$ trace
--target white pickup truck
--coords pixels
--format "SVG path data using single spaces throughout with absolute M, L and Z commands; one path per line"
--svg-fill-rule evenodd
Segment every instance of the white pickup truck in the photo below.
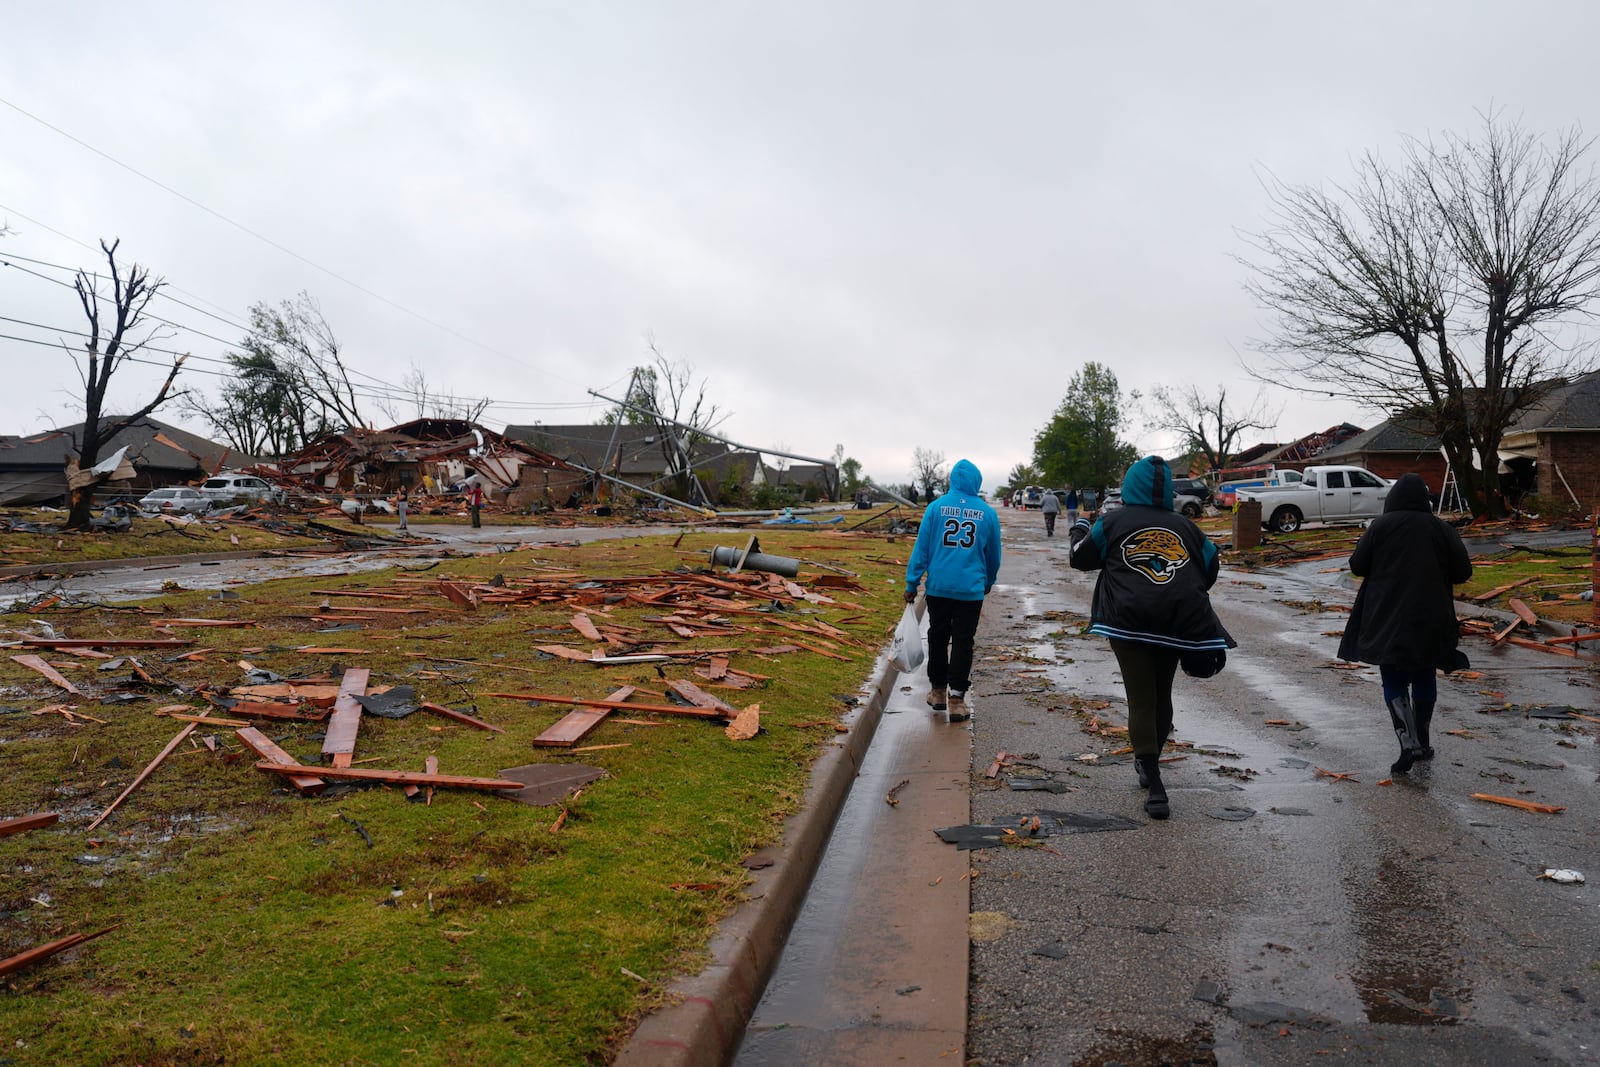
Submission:
M 1261 503 L 1264 528 L 1281 533 L 1294 532 L 1305 522 L 1341 523 L 1346 522 L 1365 522 L 1380 515 L 1391 483 L 1363 468 L 1352 466 L 1312 466 L 1305 468 L 1298 484 L 1242 489 L 1237 492 L 1239 502 L 1255 500 Z

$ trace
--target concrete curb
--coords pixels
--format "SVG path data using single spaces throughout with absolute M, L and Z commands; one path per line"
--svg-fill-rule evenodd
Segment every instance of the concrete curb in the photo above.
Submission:
M 866 704 L 845 720 L 851 730 L 846 740 L 829 748 L 817 759 L 800 810 L 786 822 L 781 842 L 757 855 L 772 856 L 773 866 L 756 871 L 745 902 L 719 924 L 708 947 L 712 961 L 701 973 L 676 980 L 667 991 L 675 1002 L 643 1019 L 613 1062 L 620 1067 L 709 1067 L 730 1062 L 781 953 L 826 848 L 834 824 L 853 785 L 899 675 L 884 654 L 868 684 L 871 694 Z

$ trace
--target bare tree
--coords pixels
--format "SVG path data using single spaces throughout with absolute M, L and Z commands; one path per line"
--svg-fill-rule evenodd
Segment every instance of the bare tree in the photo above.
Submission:
M 943 452 L 918 446 L 914 449 L 912 466 L 913 474 L 913 484 L 920 486 L 925 495 L 925 499 L 930 500 L 941 492 L 948 474 L 944 469 L 945 457 Z
M 492 403 L 488 397 L 472 399 L 439 392 L 434 389 L 421 366 L 414 360 L 399 385 L 406 395 L 397 398 L 391 397 L 378 401 L 378 406 L 392 422 L 404 422 L 409 418 L 460 419 L 476 423 Z M 409 402 L 412 413 L 407 417 L 402 417 L 402 402 Z
M 1600 188 L 1591 169 L 1579 170 L 1591 144 L 1574 129 L 1548 142 L 1490 114 L 1476 140 L 1448 134 L 1437 141 L 1408 141 L 1402 165 L 1391 168 L 1375 155 L 1363 156 L 1350 187 L 1273 185 L 1274 225 L 1249 239 L 1260 255 L 1247 289 L 1277 318 L 1275 333 L 1261 345 L 1279 371 L 1391 415 L 1420 420 L 1438 434 L 1474 514 L 1502 514 L 1498 485 L 1498 446 L 1506 428 L 1561 377 L 1584 369 L 1585 357 L 1559 343 L 1559 329 L 1585 311 L 1600 285 Z
M 134 264 L 124 269 L 118 266 L 115 256 L 120 240 L 108 244 L 103 239 L 100 244 L 108 265 L 109 294 L 102 291 L 105 280 L 80 269 L 73 283 L 89 325 L 84 357 L 73 356 L 84 388 L 84 422 L 78 435 L 76 465 L 80 473 L 98 464 L 102 449 L 115 435 L 139 421 L 175 396 L 171 388 L 187 355 L 177 356 L 153 398 L 132 412 L 111 418 L 105 414 L 105 400 L 116 372 L 160 334 L 144 329 L 144 311 L 165 282 L 150 277 L 148 269 Z M 69 529 L 87 528 L 92 516 L 94 480 L 69 474 Z M 102 301 L 108 301 L 111 320 L 102 322 Z
M 1225 467 L 1246 430 L 1265 430 L 1276 424 L 1276 416 L 1268 411 L 1261 391 L 1242 410 L 1229 406 L 1226 386 L 1219 385 L 1214 396 L 1203 394 L 1197 386 L 1191 384 L 1179 387 L 1158 387 L 1150 393 L 1155 409 L 1154 427 L 1158 429 L 1181 434 L 1186 452 L 1204 455 L 1208 471 Z
M 685 361 L 671 361 L 652 340 L 648 343 L 654 364 L 635 368 L 624 403 L 608 412 L 601 422 L 651 426 L 666 464 L 666 478 L 672 482 L 675 496 L 709 506 L 710 498 L 693 469 L 693 453 L 696 446 L 707 439 L 696 431 L 713 431 L 728 416 L 707 400 L 705 379 L 696 379 L 691 365 Z

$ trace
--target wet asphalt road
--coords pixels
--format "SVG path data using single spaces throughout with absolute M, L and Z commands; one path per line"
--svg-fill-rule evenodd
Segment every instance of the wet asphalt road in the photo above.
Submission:
M 1079 636 L 1095 578 L 1067 569 L 1065 539 L 1046 540 L 1038 513 L 1002 512 L 1008 559 L 984 612 L 975 680 L 973 822 L 993 822 L 1040 810 L 1124 815 L 1136 829 L 1055 836 L 1036 846 L 975 851 L 968 1058 L 972 1064 L 1600 1064 L 1600 815 L 1595 727 L 1581 734 L 1524 714 L 1522 705 L 1553 704 L 1600 715 L 1600 675 L 1547 654 L 1465 639 L 1480 679 L 1443 678 L 1433 732 L 1438 759 L 1382 787 L 1395 751 L 1374 668 L 1332 669 L 1342 614 L 1309 606 L 1354 599 L 1328 560 L 1291 571 L 1222 574 L 1213 598 L 1240 646 L 1221 675 L 1204 681 L 1178 676 L 1176 738 L 1194 744 L 1164 768 L 1174 816 L 1164 824 L 1146 820 L 1130 761 L 1107 755 L 1122 742 L 1086 732 L 1072 701 L 1106 702 L 1101 720 L 1125 724 L 1122 682 L 1105 640 Z M 1528 813 L 1471 799 L 1478 792 L 1566 806 L 1559 815 Z M 1546 867 L 1585 871 L 1588 885 L 1562 885 L 1537 877 Z M 982 774 L 998 751 L 1025 754 L 994 781 Z M 1065 792 L 1013 791 L 1007 778 L 1045 778 Z M 1355 782 L 1317 776 L 1317 768 L 1353 775 Z
M 14 579 L 0 586 L 0 611 L 20 600 L 30 600 L 44 593 L 59 592 L 75 599 L 118 601 L 159 595 L 167 583 L 176 583 L 184 589 L 218 589 L 280 578 L 341 574 L 391 567 L 424 567 L 452 553 L 489 554 L 529 545 L 635 537 L 661 533 L 676 527 L 622 525 L 590 528 L 486 525 L 478 530 L 464 524 L 413 524 L 412 536 L 429 539 L 429 544 L 379 547 L 369 550 L 323 555 L 284 555 L 166 564 L 131 559 L 126 565 L 86 572 L 70 578 L 43 577 Z M 393 536 L 394 524 L 371 523 L 376 536 Z

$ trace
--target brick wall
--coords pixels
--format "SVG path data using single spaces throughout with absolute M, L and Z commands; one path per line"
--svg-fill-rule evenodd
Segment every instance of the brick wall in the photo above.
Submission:
M 1540 434 L 1537 439 L 1538 465 L 1538 491 L 1541 496 L 1572 503 L 1567 486 L 1577 495 L 1582 511 L 1587 514 L 1600 500 L 1600 430 L 1575 432 Z M 1565 487 L 1556 472 L 1557 465 L 1566 482 Z
M 1430 491 L 1436 494 L 1440 492 L 1443 486 L 1447 465 L 1443 456 L 1436 451 L 1418 453 L 1366 452 L 1360 453 L 1355 463 L 1390 481 L 1406 473 L 1416 473 L 1422 476 Z

